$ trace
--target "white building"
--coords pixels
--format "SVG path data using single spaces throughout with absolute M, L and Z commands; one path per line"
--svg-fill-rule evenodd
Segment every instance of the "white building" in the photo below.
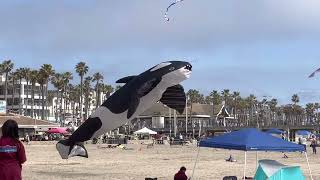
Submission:
M 13 87 L 12 82 L 8 81 L 7 94 L 7 112 L 12 112 L 18 114 L 21 112 L 22 115 L 32 117 L 37 119 L 41 119 L 42 111 L 42 94 L 40 88 L 40 84 L 36 83 L 34 89 L 34 105 L 32 102 L 32 85 L 30 81 L 27 87 L 27 81 L 23 79 L 20 86 L 20 80 L 16 80 Z M 50 121 L 57 122 L 61 122 L 61 120 L 68 122 L 69 121 L 74 120 L 80 117 L 80 107 L 79 103 L 73 103 L 63 98 L 61 99 L 61 95 L 57 96 L 56 90 L 48 90 L 53 93 L 53 97 L 49 96 L 49 100 L 46 105 L 46 95 L 44 95 L 45 107 L 44 106 L 45 116 Z M 92 91 L 89 97 L 88 112 L 85 112 L 86 106 L 85 97 L 83 97 L 83 117 L 84 119 L 90 115 L 96 108 L 96 95 L 95 91 Z M 5 88 L 5 76 L 0 74 L 0 100 L 4 100 Z M 105 94 L 101 93 L 100 96 L 100 102 L 97 104 L 101 105 L 105 99 Z
M 35 84 L 34 93 L 34 106 L 32 106 L 32 85 L 30 81 L 27 87 L 27 82 L 23 79 L 20 86 L 20 80 L 16 80 L 14 87 L 12 84 L 13 83 L 8 81 L 7 94 L 7 111 L 17 113 L 17 114 L 21 111 L 23 115 L 32 117 L 39 119 L 41 118 L 42 110 L 42 97 L 40 89 L 40 85 L 37 83 Z M 6 98 L 4 96 L 5 92 L 5 77 L 4 75 L 0 75 L 0 99 L 3 100 Z M 46 113 L 50 112 L 45 108 Z M 20 95 L 19 97 L 19 93 L 20 91 Z M 46 97 L 43 98 L 46 99 Z
M 80 121 L 80 103 L 78 102 L 72 102 L 63 98 L 61 98 L 61 94 L 59 92 L 59 96 L 57 96 L 57 91 L 55 90 L 50 90 L 53 95 L 53 96 L 52 100 L 50 100 L 48 108 L 49 112 L 49 120 L 51 121 L 55 121 L 60 122 L 60 120 L 62 120 L 66 123 L 70 122 L 71 121 L 76 122 Z M 83 111 L 82 109 L 83 114 L 82 116 L 84 120 L 90 115 L 91 115 L 96 108 L 96 94 L 93 90 L 90 94 L 89 99 L 88 108 L 86 108 L 86 97 L 83 97 L 83 107 L 82 105 Z M 105 99 L 105 94 L 101 93 L 100 95 L 100 99 L 99 106 L 102 104 Z M 86 113 L 86 109 L 88 109 L 87 111 Z

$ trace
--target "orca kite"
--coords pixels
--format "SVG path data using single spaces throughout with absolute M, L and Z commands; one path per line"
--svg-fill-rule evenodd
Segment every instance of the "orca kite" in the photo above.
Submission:
M 129 76 L 118 80 L 117 83 L 126 83 L 122 87 L 107 99 L 67 140 L 62 140 L 57 143 L 56 147 L 62 159 L 67 159 L 74 156 L 88 157 L 87 151 L 83 145 L 83 142 L 100 136 L 109 131 L 117 128 L 136 117 L 159 101 L 171 108 L 176 109 L 179 113 L 183 113 L 185 107 L 186 97 L 183 87 L 179 83 L 190 77 L 192 69 L 191 63 L 180 61 L 168 61 L 157 65 L 137 76 Z

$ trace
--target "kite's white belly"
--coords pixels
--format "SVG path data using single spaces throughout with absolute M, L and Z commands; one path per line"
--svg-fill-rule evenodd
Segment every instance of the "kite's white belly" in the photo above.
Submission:
M 161 99 L 162 95 L 166 90 L 168 87 L 173 86 L 163 81 L 161 81 L 155 88 L 146 95 L 144 97 L 140 98 L 140 102 L 135 112 L 130 119 L 127 119 L 127 115 L 128 109 L 124 112 L 119 114 L 115 114 L 111 112 L 107 107 L 101 106 L 91 115 L 92 118 L 97 117 L 99 117 L 102 123 L 102 124 L 101 128 L 97 131 L 95 133 L 92 137 L 92 138 L 96 138 L 104 134 L 109 131 L 113 130 L 121 126 L 138 116 L 152 106 L 158 101 Z

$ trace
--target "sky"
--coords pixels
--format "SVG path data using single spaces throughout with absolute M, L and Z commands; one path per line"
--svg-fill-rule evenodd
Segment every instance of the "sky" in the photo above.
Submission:
M 320 66 L 320 0 L 261 0 L 257 1 L 247 0 L 185 0 L 170 8 L 169 13 L 170 22 L 164 20 L 164 11 L 173 0 L 69 0 L 65 1 L 17 0 L 0 0 L 0 60 L 12 59 L 17 67 L 26 67 L 37 68 L 46 63 L 52 64 L 57 72 L 74 71 L 75 64 L 83 60 L 90 66 L 89 75 L 100 71 L 104 76 L 105 82 L 113 85 L 116 80 L 124 76 L 138 74 L 151 67 L 161 62 L 171 60 L 180 60 L 189 61 L 193 66 L 193 72 L 192 77 L 183 83 L 186 89 L 198 89 L 202 93 L 207 94 L 214 90 L 230 89 L 232 91 L 239 91 L 244 97 L 252 93 L 261 99 L 264 95 L 270 98 L 277 98 L 281 104 L 290 102 L 292 94 L 297 93 L 300 97 L 301 103 L 320 101 L 320 74 L 314 78 L 307 78 L 311 73 Z M 75 82 L 80 80 L 75 77 Z

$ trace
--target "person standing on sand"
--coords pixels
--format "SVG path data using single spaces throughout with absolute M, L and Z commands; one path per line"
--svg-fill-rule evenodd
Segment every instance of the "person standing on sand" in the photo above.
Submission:
M 303 141 L 301 142 L 305 149 L 305 152 L 307 152 L 307 139 L 304 137 L 303 136 L 301 140 Z
M 26 134 L 25 137 L 25 141 L 28 146 L 30 142 L 30 138 L 28 134 Z
M 175 180 L 188 180 L 188 178 L 185 173 L 186 172 L 186 168 L 185 167 L 181 167 L 179 172 L 175 174 L 174 179 Z
M 316 136 L 312 136 L 311 143 L 310 147 L 312 147 L 313 153 L 314 154 L 318 153 L 317 152 L 316 148 L 317 144 L 317 141 Z
M 18 128 L 18 124 L 13 120 L 8 120 L 3 124 L 2 129 L 2 136 L 0 139 L 0 179 L 3 180 L 20 180 L 22 179 L 21 174 L 22 169 L 22 165 L 26 160 L 25 150 L 23 144 L 19 141 Z

